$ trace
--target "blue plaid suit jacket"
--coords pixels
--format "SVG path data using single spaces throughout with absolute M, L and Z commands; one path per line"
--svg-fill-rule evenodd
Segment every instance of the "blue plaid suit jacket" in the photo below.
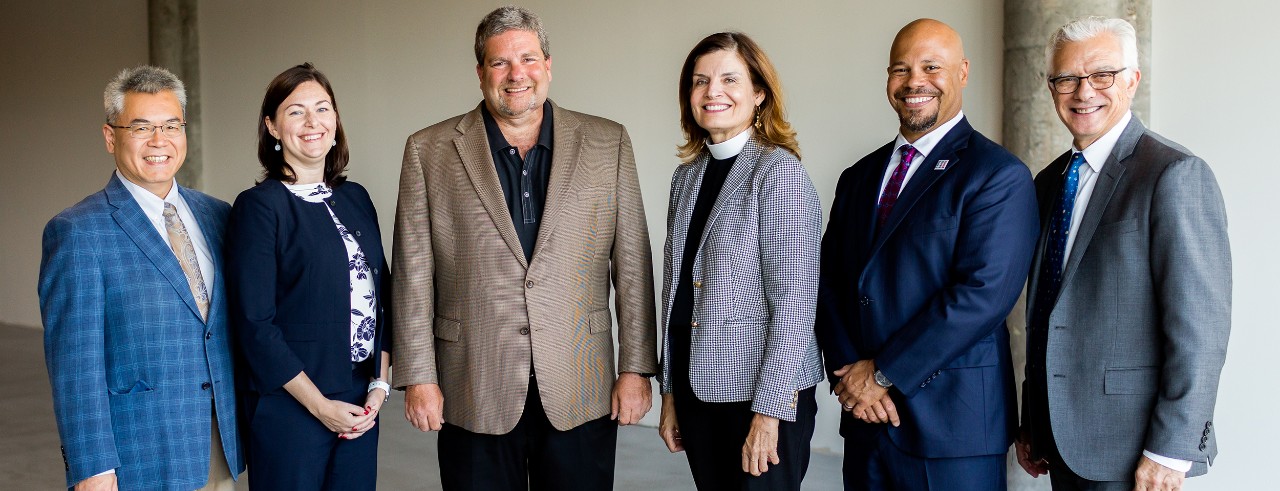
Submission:
M 694 289 L 694 315 L 700 326 L 692 332 L 689 381 L 699 399 L 708 402 L 752 401 L 752 411 L 788 421 L 795 421 L 797 391 L 812 387 L 822 379 L 822 366 L 813 328 L 817 295 L 822 207 L 809 176 L 796 156 L 780 148 L 764 148 L 752 137 L 736 160 L 710 213 L 694 263 L 693 278 L 703 286 Z M 668 216 L 668 234 L 664 252 L 662 392 L 671 393 L 669 320 L 690 220 L 710 155 L 706 151 L 689 164 L 679 166 L 673 177 Z
M 244 470 L 235 415 L 235 395 L 222 274 L 218 274 L 210 287 L 209 321 L 202 320 L 178 261 L 119 178 L 113 174 L 105 189 L 56 215 L 45 227 L 38 289 L 45 332 L 46 363 L 52 385 L 55 415 L 62 443 L 68 486 L 106 470 L 116 469 L 120 489 L 194 489 L 204 485 L 208 475 L 212 407 L 215 403 L 225 457 L 235 475 Z M 223 234 L 230 209 L 229 204 L 192 190 L 179 187 L 211 249 L 216 269 L 221 269 Z

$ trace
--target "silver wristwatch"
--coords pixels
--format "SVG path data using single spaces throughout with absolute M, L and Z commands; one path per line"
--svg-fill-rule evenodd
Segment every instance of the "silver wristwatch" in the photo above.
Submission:
M 889 388 L 893 386 L 893 383 L 879 370 L 874 371 L 874 379 L 877 384 L 883 388 Z

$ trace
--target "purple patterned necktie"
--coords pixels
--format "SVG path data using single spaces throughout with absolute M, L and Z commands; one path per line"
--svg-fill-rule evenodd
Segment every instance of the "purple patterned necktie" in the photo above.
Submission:
M 905 177 L 913 159 L 918 153 L 914 147 L 908 144 L 900 147 L 901 161 L 895 168 L 879 200 L 877 210 L 877 230 L 882 226 L 891 212 L 898 198 Z

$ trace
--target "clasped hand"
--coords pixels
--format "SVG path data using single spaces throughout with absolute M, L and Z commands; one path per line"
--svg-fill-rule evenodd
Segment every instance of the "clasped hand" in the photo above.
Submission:
M 888 390 L 875 382 L 874 378 L 875 366 L 873 360 L 861 360 L 852 364 L 846 365 L 833 373 L 841 379 L 833 387 L 844 410 L 849 412 L 856 418 L 868 423 L 889 423 L 896 427 L 901 423 L 895 405 L 888 394 Z

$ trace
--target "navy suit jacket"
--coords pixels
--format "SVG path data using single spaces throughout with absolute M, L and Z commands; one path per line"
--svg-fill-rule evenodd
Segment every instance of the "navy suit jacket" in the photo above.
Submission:
M 212 404 L 216 406 L 221 441 L 231 472 L 238 476 L 244 469 L 237 427 L 232 357 L 227 326 L 224 275 L 218 273 L 209 288 L 210 302 L 207 321 L 203 319 L 176 257 L 119 178 L 113 175 L 105 188 L 55 216 L 45 227 L 39 282 L 41 312 L 45 330 L 45 353 L 66 469 L 67 487 L 100 472 L 115 468 L 120 489 L 194 489 L 205 485 L 208 476 Z M 221 269 L 223 233 L 230 208 L 224 201 L 178 186 L 210 249 L 215 269 Z
M 977 132 L 963 118 L 933 149 L 903 189 L 882 230 L 876 231 L 875 212 L 882 182 L 894 144 L 885 145 L 844 171 L 838 183 L 828 228 L 823 241 L 816 331 L 830 371 L 869 358 L 896 385 L 889 391 L 901 418 L 901 427 L 866 424 L 844 412 L 840 432 L 848 439 L 874 439 L 883 428 L 898 447 L 917 456 L 933 458 L 1004 454 L 1011 443 L 1016 425 L 1016 405 L 1008 334 L 1004 321 L 1022 290 L 1038 231 L 1036 200 L 1030 171 L 1015 156 Z
M 350 328 L 351 306 L 349 264 L 346 248 L 325 205 L 306 202 L 294 195 L 279 181 L 270 179 L 239 194 L 233 207 L 229 230 L 227 275 L 231 293 L 231 313 L 240 351 L 248 367 L 250 388 L 259 395 L 279 389 L 303 370 L 324 395 L 352 389 Z M 374 279 L 378 308 L 373 354 L 374 365 L 380 368 L 378 353 L 390 350 L 388 299 L 390 274 L 387 270 L 376 213 L 366 189 L 350 181 L 334 187 L 329 201 L 331 209 L 359 244 Z

